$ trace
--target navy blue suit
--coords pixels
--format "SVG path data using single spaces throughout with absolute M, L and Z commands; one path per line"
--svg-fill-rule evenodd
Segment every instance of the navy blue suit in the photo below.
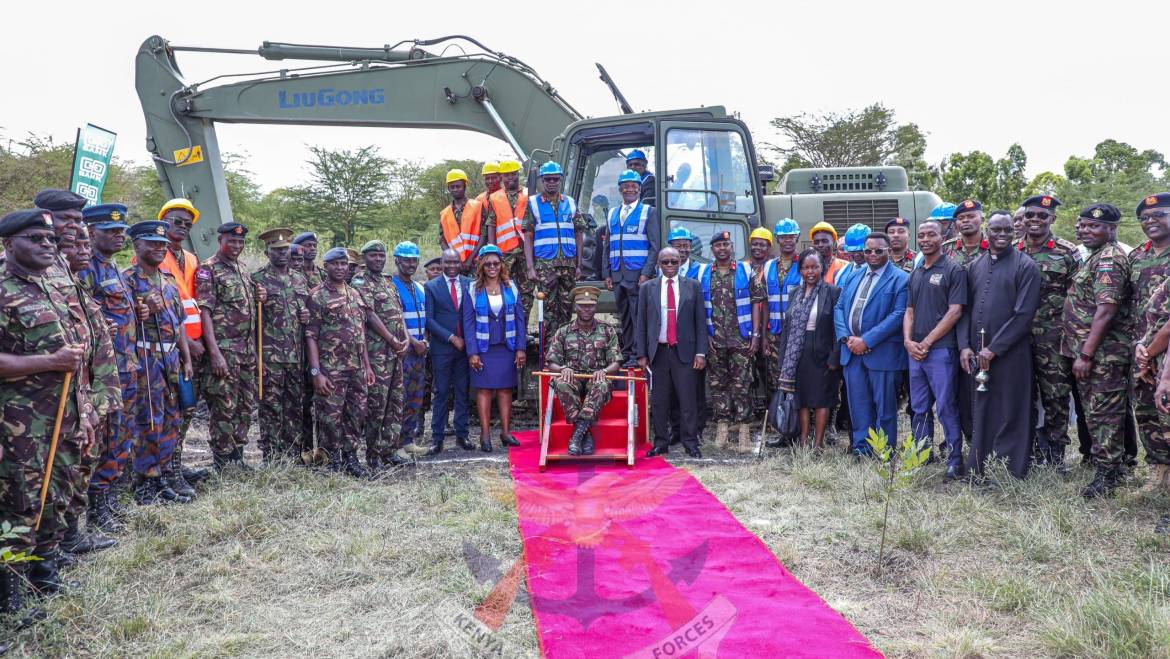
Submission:
M 889 262 L 883 272 L 872 285 L 860 321 L 860 337 L 870 350 L 863 355 L 854 355 L 843 341 L 856 334 L 850 329 L 850 313 L 869 272 L 868 266 L 847 277 L 834 310 L 835 337 L 841 342 L 840 351 L 853 431 L 852 449 L 866 454 L 870 452 L 866 439 L 869 428 L 882 429 L 891 443 L 897 442 L 897 411 L 896 386 L 902 371 L 907 370 L 908 356 L 903 345 L 902 324 L 907 304 L 908 274 Z
M 467 353 L 456 348 L 451 342 L 451 338 L 457 331 L 462 332 L 462 316 L 452 298 L 446 274 L 424 283 L 426 311 L 426 327 L 430 337 L 433 388 L 432 395 L 432 445 L 441 445 L 444 437 L 450 390 L 454 388 L 454 427 L 457 438 L 466 439 L 468 435 L 469 369 Z M 460 275 L 456 289 L 458 298 L 462 301 L 466 295 L 470 279 Z

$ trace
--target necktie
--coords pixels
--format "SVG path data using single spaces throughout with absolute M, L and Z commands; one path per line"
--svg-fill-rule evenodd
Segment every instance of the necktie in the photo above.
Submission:
M 633 207 L 629 206 L 623 205 L 621 213 L 620 218 L 623 223 L 628 217 Z
M 455 284 L 455 279 L 449 279 L 450 291 L 451 296 L 454 308 L 458 311 L 459 307 L 459 299 Z M 455 332 L 456 336 L 462 336 L 462 322 L 456 322 L 456 330 Z
M 677 322 L 676 301 L 673 280 L 668 278 L 667 281 L 667 341 L 668 345 L 673 346 L 677 345 Z
M 861 335 L 861 330 L 860 326 L 861 318 L 867 299 L 875 277 L 875 273 L 871 271 L 867 273 L 853 308 L 850 325 L 852 333 L 856 336 Z

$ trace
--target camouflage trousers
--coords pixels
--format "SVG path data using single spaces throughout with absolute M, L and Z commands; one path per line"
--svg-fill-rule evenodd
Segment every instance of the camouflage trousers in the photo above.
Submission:
M 39 498 L 42 480 L 49 453 L 51 435 L 8 437 L 1 448 L 4 458 L 0 463 L 0 520 L 30 529 L 5 543 L 15 552 L 26 551 L 43 556 L 56 549 L 66 532 L 66 516 L 70 503 L 74 500 L 76 484 L 80 481 L 78 472 L 84 436 L 75 429 L 62 427 L 44 510 L 39 530 L 35 530 L 40 504 Z
M 209 412 L 209 443 L 214 454 L 225 457 L 246 446 L 256 394 L 256 365 L 235 363 L 229 358 L 226 378 L 218 378 L 212 373 L 209 360 L 205 365 L 204 380 L 204 390 Z
M 419 438 L 423 424 L 423 416 L 422 405 L 426 387 L 426 359 L 424 355 L 418 355 L 409 349 L 402 359 L 402 382 L 403 402 L 401 422 L 401 440 L 399 445 L 413 443 Z
M 302 373 L 301 410 L 301 432 L 300 436 L 301 450 L 311 450 L 313 446 L 314 430 L 314 422 L 313 401 L 315 393 L 312 382 L 312 377 L 308 375 L 308 368 L 303 368 Z
M 108 430 L 97 437 L 99 455 L 90 478 L 89 487 L 98 492 L 106 492 L 121 476 L 131 456 L 131 450 L 134 440 L 139 434 L 138 418 L 135 413 L 138 404 L 140 372 L 126 373 L 119 372 L 119 379 L 121 384 L 123 405 L 122 410 L 112 413 L 109 418 Z
M 779 336 L 767 333 L 763 344 L 763 348 L 752 361 L 754 366 L 753 381 L 761 381 L 765 384 L 768 401 L 780 387 L 780 361 L 777 355 L 779 348 Z
M 707 361 L 708 402 L 713 420 L 736 423 L 742 423 L 748 421 L 752 413 L 751 382 L 749 377 L 751 362 L 747 345 L 741 347 L 727 348 L 721 347 L 709 349 Z
M 538 260 L 535 265 L 539 289 L 545 293 L 544 305 L 545 315 L 545 337 L 548 342 L 559 327 L 566 324 L 571 320 L 573 305 L 570 294 L 576 283 L 576 269 L 571 260 L 562 259 Z
M 368 389 L 367 412 L 364 431 L 367 463 L 377 459 L 387 463 L 391 456 L 401 445 L 402 418 L 403 412 L 403 361 L 387 349 L 386 354 L 370 354 L 370 364 L 375 376 L 375 384 Z
M 1155 395 L 1156 384 L 1148 384 L 1134 379 L 1131 389 L 1131 398 L 1139 431 L 1146 454 L 1145 459 L 1148 464 L 1170 464 L 1170 415 L 1160 414 L 1155 405 Z M 1161 359 L 1154 361 L 1154 373 L 1160 373 Z
M 1045 341 L 1034 343 L 1032 347 L 1033 367 L 1040 401 L 1044 411 L 1044 429 L 1049 443 L 1066 447 L 1070 442 L 1068 434 L 1069 414 L 1069 399 L 1073 385 L 1072 360 L 1060 353 L 1059 342 Z
M 258 416 L 259 434 L 258 445 L 265 459 L 280 457 L 296 457 L 300 449 L 299 440 L 302 430 L 302 411 L 304 379 L 302 366 L 298 363 L 265 363 L 263 389 L 259 404 Z
M 612 397 L 611 382 L 607 380 L 599 384 L 589 380 L 574 380 L 572 384 L 566 384 L 559 379 L 553 378 L 551 385 L 564 412 L 566 420 L 570 423 L 574 423 L 579 420 L 591 422 L 596 421 L 599 412 Z
M 504 255 L 503 264 L 508 270 L 512 282 L 516 285 L 520 292 L 523 306 L 529 317 L 535 317 L 535 309 L 533 305 L 535 287 L 535 283 L 528 280 L 526 259 L 522 247 L 514 250 Z
M 424 376 L 424 391 L 422 403 L 419 414 L 425 416 L 425 414 L 431 411 L 432 405 L 433 373 L 431 353 L 428 351 L 425 359 L 424 366 L 425 371 Z
M 1109 467 L 1120 467 L 1125 460 L 1124 437 L 1125 418 L 1128 412 L 1127 380 L 1128 362 L 1095 361 L 1088 379 L 1076 381 L 1085 412 L 1086 421 L 1093 441 L 1091 451 L 1094 464 Z
M 362 371 L 356 369 L 342 372 L 323 372 L 335 386 L 333 392 L 326 396 L 315 396 L 315 408 L 320 436 L 320 446 L 332 454 L 338 452 L 345 454 L 356 452 L 361 441 L 363 424 L 365 419 L 367 400 L 367 388 Z
M 161 359 L 151 357 L 143 370 L 139 382 L 140 390 L 150 392 L 150 396 L 139 396 L 136 413 L 139 432 L 135 437 L 133 455 L 134 473 L 149 478 L 161 476 L 163 470 L 170 462 L 177 440 L 182 417 L 178 401 L 177 380 L 180 363 L 179 351 L 175 349 Z
M 99 455 L 100 448 L 103 444 L 104 439 L 110 431 L 110 420 L 113 414 L 102 417 L 95 431 L 95 440 L 87 453 L 79 456 L 79 462 L 77 468 L 73 471 L 72 494 L 71 499 L 67 507 L 67 515 L 71 517 L 80 517 L 85 511 L 88 505 L 89 497 L 89 486 Z

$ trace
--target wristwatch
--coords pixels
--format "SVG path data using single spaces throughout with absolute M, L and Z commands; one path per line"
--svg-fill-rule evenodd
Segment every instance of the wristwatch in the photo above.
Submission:
M 309 372 L 310 376 L 314 377 L 319 376 L 321 372 L 319 368 L 314 367 L 310 367 Z

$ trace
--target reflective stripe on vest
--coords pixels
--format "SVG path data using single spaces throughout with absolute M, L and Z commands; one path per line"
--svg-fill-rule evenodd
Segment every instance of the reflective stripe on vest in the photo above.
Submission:
M 195 299 L 195 273 L 199 266 L 198 260 L 192 253 L 183 250 L 184 268 L 180 269 L 169 247 L 159 269 L 170 274 L 174 277 L 185 313 L 183 324 L 188 338 L 195 340 L 202 338 L 202 326 L 199 308 Z
M 403 315 L 406 328 L 413 338 L 419 341 L 423 340 L 425 328 L 425 292 L 420 284 L 412 281 L 408 283 L 402 281 L 399 277 L 395 276 L 393 280 L 403 308 Z
M 481 212 L 481 208 L 478 203 L 473 200 L 467 200 L 463 209 L 460 221 L 456 221 L 453 208 L 450 204 L 440 212 L 440 222 L 443 235 L 449 247 L 458 253 L 461 261 L 467 261 L 478 247 Z
M 748 267 L 743 263 L 736 263 L 734 283 L 736 310 L 737 319 L 740 329 L 740 334 L 743 339 L 749 339 L 753 331 L 752 324 L 752 314 L 749 283 L 750 275 Z M 708 332 L 710 336 L 714 336 L 714 326 L 712 320 L 712 309 L 710 280 L 713 267 L 708 267 L 702 270 L 700 277 L 706 315 Z
M 783 318 L 787 310 L 791 290 L 799 285 L 800 279 L 798 267 L 794 261 L 781 282 L 778 271 L 779 258 L 770 260 L 766 265 L 764 272 L 764 280 L 767 288 L 769 317 L 769 329 L 772 334 L 779 334 L 782 328 Z
M 476 337 L 478 353 L 482 354 L 488 352 L 490 339 L 489 318 L 489 302 L 486 290 L 477 291 L 473 281 L 469 287 L 470 296 L 474 301 L 474 306 L 476 321 Z M 509 282 L 508 286 L 502 290 L 504 303 L 500 311 L 505 317 L 505 342 L 509 350 L 516 351 L 516 330 L 514 316 L 514 306 L 518 297 L 518 290 L 513 283 Z
M 643 268 L 649 255 L 650 244 L 646 235 L 646 225 L 650 215 L 650 208 L 639 201 L 631 211 L 624 224 L 620 221 L 621 206 L 613 209 L 609 219 L 609 262 L 611 271 L 618 271 L 624 263 L 627 270 L 639 271 Z
M 552 259 L 561 255 L 573 259 L 576 255 L 575 232 L 573 222 L 577 209 L 575 201 L 570 197 L 562 195 L 556 208 L 545 202 L 541 195 L 529 197 L 529 205 L 535 219 L 534 246 L 534 256 L 541 259 Z
M 506 190 L 502 189 L 490 195 L 490 202 L 495 216 L 496 228 L 496 244 L 504 254 L 519 248 L 523 239 L 522 226 L 526 214 L 528 202 L 528 196 L 524 188 L 518 191 L 516 206 L 512 206 L 508 199 Z

